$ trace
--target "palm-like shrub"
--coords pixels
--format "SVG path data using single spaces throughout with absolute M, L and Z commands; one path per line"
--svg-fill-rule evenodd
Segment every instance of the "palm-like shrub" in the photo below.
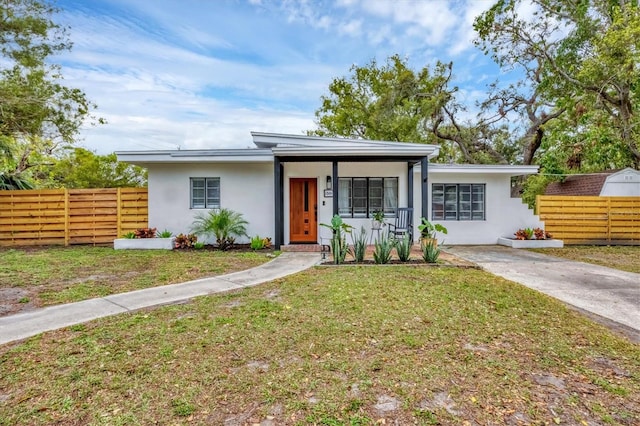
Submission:
M 222 209 L 209 211 L 208 213 L 201 213 L 197 215 L 191 227 L 191 232 L 202 236 L 211 237 L 215 237 L 218 247 L 223 250 L 227 250 L 232 247 L 235 242 L 235 237 L 246 236 L 248 237 L 246 229 L 248 222 L 243 218 L 242 214 L 229 209 Z

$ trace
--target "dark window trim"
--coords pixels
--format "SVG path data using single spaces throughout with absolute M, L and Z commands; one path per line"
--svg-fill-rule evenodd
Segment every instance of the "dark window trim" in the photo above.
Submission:
M 487 202 L 486 197 L 486 183 L 432 183 L 431 202 L 431 220 L 444 221 L 486 221 L 486 206 Z M 443 217 L 435 218 L 435 211 L 434 207 L 435 199 L 433 195 L 435 186 L 442 186 L 443 196 L 445 196 L 445 186 L 456 186 L 456 219 L 450 219 L 446 218 L 446 201 L 443 199 Z M 467 219 L 460 219 L 460 185 L 466 185 L 470 186 L 470 194 L 471 198 L 469 202 L 471 206 L 471 217 Z M 482 205 L 482 219 L 474 219 L 473 200 L 474 187 L 481 187 L 483 196 Z
M 349 179 L 351 182 L 351 212 L 347 214 L 340 214 L 340 217 L 360 219 L 371 218 L 370 209 L 370 179 L 382 179 L 382 188 L 383 192 L 382 201 L 384 207 L 384 198 L 385 180 L 395 180 L 396 184 L 396 210 L 399 204 L 399 177 L 387 176 L 338 176 L 338 186 L 341 179 Z M 353 179 L 366 179 L 366 216 L 354 216 L 353 189 Z M 393 213 L 385 213 L 385 217 L 395 217 L 395 212 Z
M 221 209 L 221 181 L 220 177 L 190 177 L 190 209 L 198 210 L 201 209 Z M 204 207 L 194 207 L 193 186 L 194 180 L 200 180 L 204 181 Z M 208 181 L 217 181 L 218 193 L 217 206 L 213 200 L 210 204 L 207 195 L 207 191 Z

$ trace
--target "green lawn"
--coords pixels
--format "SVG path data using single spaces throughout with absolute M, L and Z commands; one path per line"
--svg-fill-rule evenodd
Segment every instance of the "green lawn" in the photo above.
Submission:
M 22 343 L 0 346 L 0 425 L 78 424 L 115 425 L 156 424 L 216 425 L 221 424 L 327 425 L 422 424 L 556 424 L 579 425 L 611 424 L 640 425 L 640 348 L 548 297 L 479 270 L 398 266 L 368 267 L 320 267 L 253 288 L 197 299 L 190 303 L 112 317 L 35 337 Z
M 184 251 L 180 250 L 169 251 L 161 250 L 119 250 L 103 247 L 74 246 L 18 249 L 0 249 L 0 291 L 10 289 L 19 289 L 10 293 L 20 295 L 18 303 L 29 303 L 35 306 L 39 306 L 72 302 L 117 293 L 218 275 L 249 268 L 271 260 L 264 252 L 252 252 L 246 253 L 197 250 Z
M 565 246 L 564 248 L 556 249 L 537 249 L 533 251 L 541 253 L 560 257 L 572 260 L 595 264 L 631 272 L 640 273 L 640 246 Z

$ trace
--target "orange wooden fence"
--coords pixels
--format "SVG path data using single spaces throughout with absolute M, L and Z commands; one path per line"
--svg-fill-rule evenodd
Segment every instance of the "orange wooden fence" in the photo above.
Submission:
M 110 188 L 106 189 L 68 189 L 9 191 L 0 191 L 0 246 L 102 244 L 111 244 L 115 238 L 135 229 L 148 226 L 148 193 L 146 188 Z
M 611 197 L 589 196 L 538 196 L 536 206 L 540 219 L 545 222 L 545 229 L 556 238 L 563 240 L 565 244 L 640 245 L 640 197 Z

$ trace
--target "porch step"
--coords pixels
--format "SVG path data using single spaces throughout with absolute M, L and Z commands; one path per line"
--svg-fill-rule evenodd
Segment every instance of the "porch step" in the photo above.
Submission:
M 323 246 L 319 244 L 290 244 L 288 245 L 281 245 L 281 252 L 323 252 Z M 324 251 L 328 251 L 328 247 L 324 245 Z

